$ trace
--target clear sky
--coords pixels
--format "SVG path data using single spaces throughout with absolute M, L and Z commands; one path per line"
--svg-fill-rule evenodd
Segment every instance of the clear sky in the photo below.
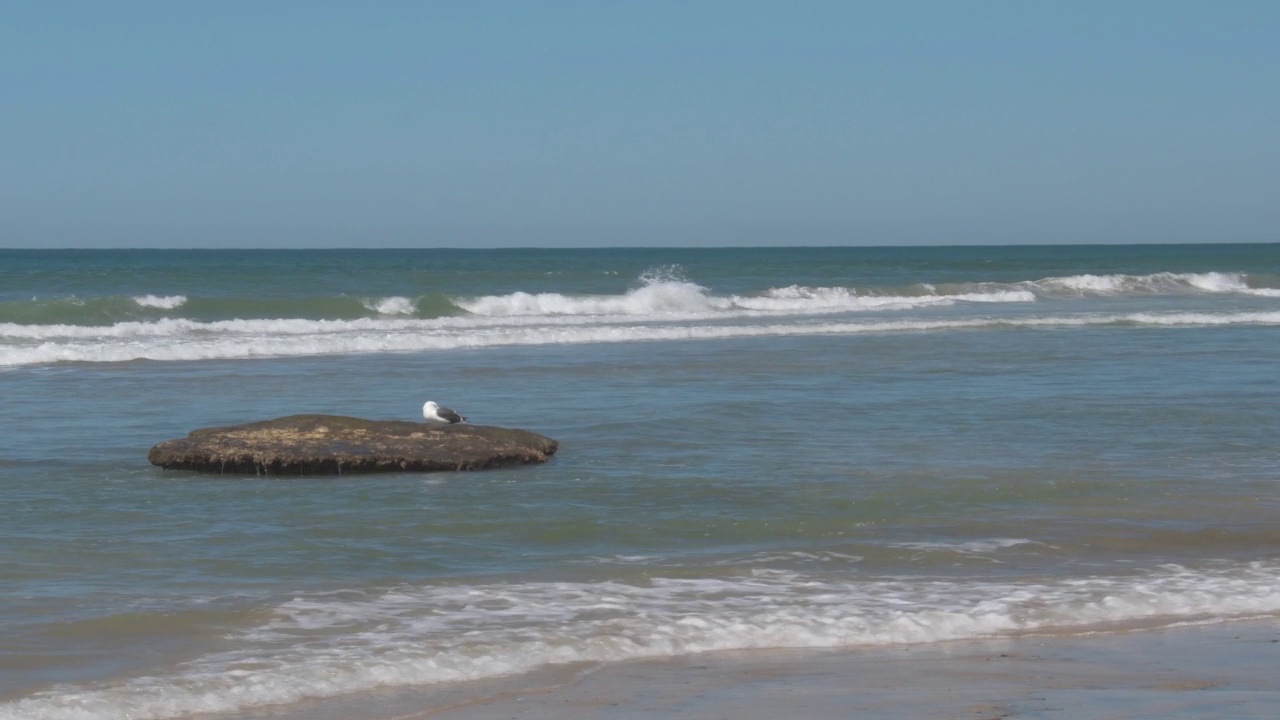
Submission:
M 0 247 L 415 247 L 687 245 L 832 245 L 1280 241 L 1280 2 L 773 2 L 731 1 L 541 2 L 16 2 L 0 4 Z

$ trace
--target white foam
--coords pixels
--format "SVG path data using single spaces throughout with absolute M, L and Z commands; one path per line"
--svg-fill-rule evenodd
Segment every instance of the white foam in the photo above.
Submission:
M 942 550 L 966 554 L 983 554 L 1021 545 L 1041 545 L 1043 544 L 1029 539 L 1013 538 L 990 538 L 960 542 L 916 542 L 888 543 L 889 546 L 930 551 Z
M 689 282 L 668 281 L 647 284 L 623 295 L 568 296 L 557 293 L 543 293 L 533 294 L 522 292 L 496 296 L 484 296 L 472 299 L 454 298 L 454 303 L 471 313 L 484 316 L 622 315 L 627 316 L 648 316 L 665 314 L 706 312 L 713 309 L 714 305 L 705 288 Z
M 640 555 L 612 555 L 608 556 L 589 556 L 590 562 L 602 564 L 619 564 L 623 565 L 648 564 L 655 562 L 660 558 L 656 556 Z
M 784 563 L 789 565 L 819 563 L 859 563 L 865 558 L 861 556 L 829 551 L 778 551 L 756 553 L 746 556 L 736 556 L 710 561 L 701 558 L 693 560 L 694 564 L 709 564 L 716 567 L 730 567 L 757 566 L 778 563 Z M 685 565 L 681 558 L 666 556 L 632 555 L 611 555 L 609 556 L 589 556 L 589 561 L 594 564 L 609 565 L 650 565 L 667 567 Z
M 1210 272 L 1206 273 L 1175 273 L 1164 272 L 1145 275 L 1127 275 L 1123 274 L 1101 275 L 1087 274 L 1043 279 L 1030 284 L 1032 288 L 1052 294 L 1065 291 L 1069 293 L 1085 295 L 1116 295 L 1133 293 L 1152 294 L 1184 293 L 1195 291 L 1210 293 L 1250 293 L 1245 276 L 1239 273 Z
M 570 296 L 557 293 L 532 294 L 523 292 L 474 298 L 453 298 L 454 304 L 475 315 L 489 317 L 607 316 L 647 318 L 674 318 L 693 319 L 821 314 L 915 308 L 951 304 L 955 302 L 1035 302 L 1035 295 L 1028 290 L 1002 290 L 954 294 L 888 295 L 862 294 L 854 288 L 793 286 L 770 289 L 757 296 L 731 295 L 723 296 L 711 294 L 706 288 L 687 281 L 663 281 L 650 283 L 621 295 Z
M 1209 272 L 1211 273 L 1195 273 L 1182 276 L 1191 287 L 1207 292 L 1240 292 L 1248 289 L 1244 276 L 1239 274 L 1229 273 Z
M 1240 313 L 1133 313 L 1118 317 L 1116 321 L 1145 325 L 1170 326 L 1208 326 L 1242 324 L 1275 324 L 1280 321 L 1280 312 L 1242 312 Z
M 158 296 L 150 294 L 144 296 L 134 297 L 131 299 L 140 306 L 171 310 L 180 307 L 188 302 L 188 298 L 182 295 L 164 296 Z
M 925 332 L 1023 327 L 1060 327 L 1132 324 L 1170 327 L 1245 324 L 1280 325 L 1280 312 L 1228 312 L 1220 313 L 1143 313 L 1004 318 L 867 320 L 852 322 L 814 322 L 695 324 L 648 319 L 642 323 L 626 317 L 510 318 L 441 318 L 431 319 L 365 318 L 353 320 L 237 320 L 206 323 L 184 319 L 164 319 L 153 322 L 131 322 L 102 327 L 61 325 L 46 326 L 0 323 L 0 367 L 59 362 L 122 362 L 136 360 L 176 361 L 422 351 L 505 346 L 672 341 L 899 332 Z
M 403 295 L 362 300 L 377 316 L 352 320 L 263 319 L 204 322 L 174 317 L 151 322 L 121 322 L 106 326 L 0 323 L 0 368 L 54 362 L 120 362 L 134 360 L 197 360 L 417 351 L 516 345 L 703 340 L 707 339 L 913 331 L 925 332 L 1006 327 L 1063 327 L 1133 323 L 1165 327 L 1277 323 L 1277 312 L 1241 311 L 1164 313 L 1017 315 L 976 318 L 938 313 L 890 319 L 857 316 L 952 306 L 962 303 L 1032 303 L 1039 294 L 1150 292 L 1233 292 L 1257 295 L 1280 294 L 1279 290 L 1247 289 L 1243 275 L 1227 273 L 1077 276 L 1011 284 L 986 283 L 946 286 L 915 285 L 890 294 L 847 287 L 794 285 L 770 289 L 758 295 L 718 295 L 679 276 L 678 269 L 660 268 L 641 276 L 641 286 L 620 295 L 571 296 L 558 293 L 520 293 L 455 299 L 469 315 L 416 319 L 416 301 Z M 180 307 L 186 296 L 141 296 L 134 301 L 156 307 Z M 840 314 L 839 321 L 824 320 Z
M 415 300 L 401 296 L 388 297 L 362 300 L 362 305 L 368 309 L 383 315 L 414 315 L 417 310 L 417 304 Z
M 733 566 L 784 563 L 788 565 L 814 563 L 833 563 L 838 564 L 857 563 L 864 560 L 863 556 L 827 551 L 808 552 L 800 551 L 788 551 L 786 552 L 764 552 L 755 554 L 745 558 L 732 558 L 715 562 L 715 566 Z
M 556 663 L 618 661 L 731 649 L 829 647 L 931 642 L 1033 631 L 1087 631 L 1101 624 L 1142 621 L 1168 624 L 1280 614 L 1280 566 L 1257 562 L 1192 569 L 1174 565 L 1126 577 L 1094 577 L 1022 583 L 918 578 L 844 578 L 772 571 L 722 578 L 655 578 L 645 583 L 509 583 L 471 586 L 403 587 L 372 598 L 362 593 L 301 597 L 276 607 L 267 621 L 226 639 L 233 649 L 179 665 L 166 675 L 140 678 L 110 686 L 60 686 L 0 706 L 0 720 L 95 718 L 159 719 L 204 712 L 227 712 L 398 685 L 420 685 L 508 675 Z
M 752 310 L 764 313 L 780 314 L 789 313 L 820 313 L 898 309 L 947 304 L 954 302 L 954 298 L 930 295 L 910 296 L 861 295 L 855 288 L 791 286 L 771 289 L 760 296 L 731 296 L 723 300 L 722 306 L 728 309 Z

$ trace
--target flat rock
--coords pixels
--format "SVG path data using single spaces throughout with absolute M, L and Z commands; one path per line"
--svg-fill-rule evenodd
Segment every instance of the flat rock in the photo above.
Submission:
M 168 469 L 182 469 L 216 473 L 270 475 L 336 475 L 384 472 L 473 470 L 547 461 L 559 446 L 557 441 L 526 430 L 467 424 L 442 425 L 390 420 L 378 421 L 334 415 L 297 415 L 229 427 L 198 429 L 183 438 L 158 443 L 149 453 L 150 463 Z

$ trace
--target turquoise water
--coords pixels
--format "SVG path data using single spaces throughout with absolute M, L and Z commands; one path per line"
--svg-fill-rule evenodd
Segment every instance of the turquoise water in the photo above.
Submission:
M 1280 245 L 1105 247 L 431 251 L 0 251 L 0 608 L 0 718 L 162 718 L 290 704 L 393 686 L 425 689 L 569 662 L 605 662 L 733 648 L 852 646 L 1280 615 L 1280 407 L 1274 359 L 1280 350 Z M 530 428 L 562 442 L 550 464 L 489 472 L 304 479 L 213 477 L 157 470 L 145 462 L 151 444 L 200 428 L 310 411 L 413 420 L 427 398 L 458 409 L 477 423 Z

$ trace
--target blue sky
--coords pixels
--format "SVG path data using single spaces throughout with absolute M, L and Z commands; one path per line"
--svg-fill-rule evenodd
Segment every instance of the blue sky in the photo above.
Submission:
M 0 247 L 433 247 L 684 245 L 835 245 L 1280 241 L 1280 2 L 480 2 L 6 3 L 0 14 Z

